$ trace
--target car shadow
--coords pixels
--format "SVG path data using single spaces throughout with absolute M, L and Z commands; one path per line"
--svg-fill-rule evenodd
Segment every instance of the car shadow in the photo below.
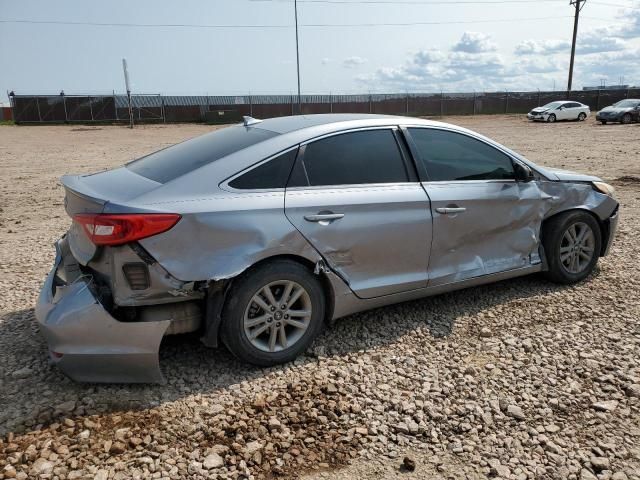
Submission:
M 207 394 L 263 376 L 290 368 L 290 364 L 267 368 L 259 368 L 240 363 L 225 348 L 211 349 L 202 346 L 196 334 L 166 337 L 160 348 L 160 362 L 167 383 L 160 385 L 110 384 L 80 384 L 69 379 L 50 363 L 45 342 L 39 334 L 33 308 L 3 314 L 0 318 L 0 349 L 4 352 L 0 369 L 0 436 L 12 431 L 19 433 L 46 425 L 65 416 L 79 416 L 119 412 L 151 408 L 192 395 Z M 424 329 L 436 340 L 455 334 L 456 321 L 461 317 L 473 316 L 496 305 L 517 301 L 536 301 L 535 297 L 570 287 L 549 283 L 538 274 L 370 310 L 340 319 L 324 331 L 305 354 L 293 363 L 297 366 L 319 361 L 317 357 L 339 356 L 392 344 L 416 329 Z M 477 336 L 482 325 L 477 322 L 467 325 L 464 335 Z M 27 398 L 26 402 L 16 402 L 14 398 Z M 66 410 L 59 406 L 67 403 Z

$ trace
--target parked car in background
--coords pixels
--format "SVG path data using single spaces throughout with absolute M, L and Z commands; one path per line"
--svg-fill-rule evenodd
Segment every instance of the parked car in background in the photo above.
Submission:
M 541 107 L 537 107 L 527 114 L 527 119 L 534 121 L 543 121 L 552 123 L 561 120 L 572 120 L 583 121 L 590 116 L 590 110 L 589 106 L 578 102 L 570 101 L 554 101 Z
M 617 122 L 627 124 L 636 121 L 636 122 L 640 121 L 640 99 L 626 99 L 620 101 L 597 112 L 596 116 L 596 120 L 600 122 L 604 125 L 610 122 Z
M 64 176 L 65 208 L 72 221 L 69 232 L 57 242 L 56 262 L 44 285 L 35 311 L 39 326 L 48 343 L 52 362 L 75 380 L 111 382 L 161 382 L 158 351 L 163 335 L 196 331 L 205 345 L 215 347 L 221 341 L 239 359 L 262 367 L 287 362 L 306 350 L 325 323 L 355 312 L 542 271 L 552 281 L 569 284 L 585 279 L 612 244 L 619 210 L 611 187 L 597 177 L 538 166 L 515 152 L 475 132 L 449 124 L 418 119 L 379 115 L 334 114 L 275 118 L 262 121 L 252 119 L 155 152 L 116 169 L 88 175 Z

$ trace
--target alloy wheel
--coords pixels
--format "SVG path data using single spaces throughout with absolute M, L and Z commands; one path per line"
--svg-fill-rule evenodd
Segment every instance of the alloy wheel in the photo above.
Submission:
M 296 282 L 288 280 L 270 282 L 257 291 L 251 299 L 245 311 L 243 325 L 245 334 L 250 343 L 259 350 L 272 353 L 282 351 L 296 344 L 304 335 L 310 324 L 312 315 L 312 304 L 310 295 L 301 285 Z
M 589 265 L 595 253 L 595 236 L 590 226 L 582 222 L 577 222 L 569 226 L 563 235 L 560 247 L 560 261 L 567 272 L 574 274 L 578 274 L 584 271 Z

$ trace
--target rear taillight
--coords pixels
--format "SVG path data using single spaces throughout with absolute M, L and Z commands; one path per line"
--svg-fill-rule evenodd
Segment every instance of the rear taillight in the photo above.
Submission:
M 120 245 L 152 236 L 169 230 L 180 220 L 181 216 L 177 214 L 79 214 L 74 216 L 74 220 L 82 225 L 90 240 L 96 245 Z

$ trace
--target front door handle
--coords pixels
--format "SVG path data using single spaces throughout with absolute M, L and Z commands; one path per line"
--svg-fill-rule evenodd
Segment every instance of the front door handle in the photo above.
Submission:
M 436 208 L 436 212 L 443 214 L 454 214 L 461 213 L 466 211 L 466 207 L 439 207 L 441 208 Z
M 320 214 L 308 215 L 304 216 L 305 220 L 312 222 L 328 222 L 340 219 L 346 216 L 342 213 L 326 213 L 324 214 Z

